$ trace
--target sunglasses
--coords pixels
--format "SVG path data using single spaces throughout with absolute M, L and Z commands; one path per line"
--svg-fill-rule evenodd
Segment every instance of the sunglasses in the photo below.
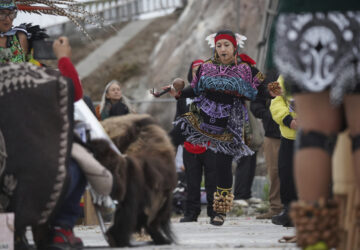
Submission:
M 0 21 L 3 21 L 8 17 L 12 20 L 16 18 L 17 14 L 17 11 L 11 11 L 13 12 L 5 13 L 0 13 Z

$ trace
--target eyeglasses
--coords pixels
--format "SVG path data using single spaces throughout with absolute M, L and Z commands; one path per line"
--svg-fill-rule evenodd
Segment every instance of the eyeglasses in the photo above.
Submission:
M 0 13 L 0 21 L 3 21 L 8 17 L 12 20 L 16 18 L 17 14 L 17 11 L 13 11 L 15 12 L 5 13 Z

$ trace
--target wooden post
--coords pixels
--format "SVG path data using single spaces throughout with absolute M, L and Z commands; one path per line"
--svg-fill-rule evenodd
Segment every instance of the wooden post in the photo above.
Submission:
M 274 16 L 276 15 L 276 12 L 278 4 L 278 0 L 267 0 L 266 6 L 262 22 L 260 34 L 258 42 L 258 48 L 256 57 L 257 67 L 262 71 L 266 70 L 265 69 L 265 62 L 267 54 L 268 48 L 268 41 L 270 34 L 271 27 L 274 20 Z M 240 25 L 239 28 L 240 30 Z
M 95 210 L 94 205 L 93 205 L 91 196 L 88 190 L 86 190 L 84 194 L 84 224 L 87 225 L 99 225 L 98 219 Z
M 358 218 L 356 218 L 356 207 L 359 202 L 359 191 L 356 184 L 355 176 L 352 158 L 351 144 L 347 131 L 339 135 L 333 159 L 333 189 L 335 197 L 340 201 L 340 218 L 341 238 L 341 242 L 337 250 L 348 250 L 359 249 L 360 232 L 359 228 L 356 224 Z

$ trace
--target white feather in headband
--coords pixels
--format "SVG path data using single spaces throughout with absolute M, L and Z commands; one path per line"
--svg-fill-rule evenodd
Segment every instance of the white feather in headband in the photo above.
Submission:
M 247 40 L 247 37 L 244 36 L 237 33 L 235 35 L 237 43 L 237 44 L 240 48 L 244 48 L 245 41 Z
M 217 33 L 214 33 L 212 34 L 208 36 L 207 36 L 205 40 L 208 41 L 209 46 L 211 47 L 209 48 L 214 48 L 215 46 L 215 37 Z
M 244 36 L 237 33 L 235 35 L 237 44 L 240 48 L 244 48 L 245 41 L 247 40 L 247 37 Z M 214 33 L 206 37 L 206 39 L 205 39 L 208 43 L 210 47 L 210 48 L 214 48 L 215 46 L 215 38 L 217 33 Z

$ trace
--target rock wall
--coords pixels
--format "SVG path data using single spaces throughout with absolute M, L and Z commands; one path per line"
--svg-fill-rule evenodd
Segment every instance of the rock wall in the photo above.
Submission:
M 170 83 L 174 78 L 179 77 L 186 79 L 188 69 L 192 60 L 197 59 L 206 59 L 212 56 L 213 51 L 207 44 L 205 37 L 222 29 L 229 29 L 242 34 L 248 37 L 243 52 L 255 59 L 257 50 L 257 44 L 259 39 L 262 20 L 267 0 L 189 0 L 187 5 L 176 24 L 171 27 L 161 38 L 154 50 L 150 58 L 151 65 L 145 77 L 142 77 L 142 86 L 153 87 L 159 87 L 165 83 Z M 169 129 L 175 113 L 175 105 L 163 103 L 150 105 L 145 103 L 137 109 L 141 112 L 146 112 L 152 114 L 164 127 Z M 148 95 L 144 95 L 144 88 L 140 88 L 135 96 L 139 97 L 142 95 L 144 99 L 153 98 Z

